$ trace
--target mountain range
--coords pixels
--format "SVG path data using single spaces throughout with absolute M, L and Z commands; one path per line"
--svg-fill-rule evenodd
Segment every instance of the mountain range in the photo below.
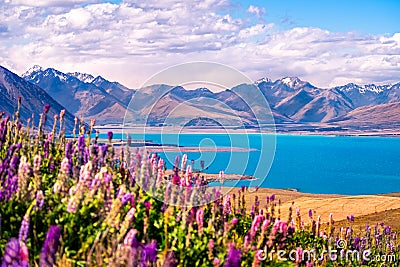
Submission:
M 64 73 L 52 68 L 45 69 L 35 66 L 22 75 L 22 79 L 31 84 L 18 81 L 28 87 L 35 85 L 41 88 L 53 99 L 64 106 L 75 116 L 83 116 L 87 119 L 95 118 L 98 124 L 120 124 L 125 120 L 133 124 L 209 126 L 241 126 L 251 127 L 258 124 L 267 125 L 273 122 L 282 127 L 297 125 L 308 125 L 321 124 L 347 128 L 365 128 L 374 129 L 400 127 L 400 83 L 389 85 L 359 85 L 352 83 L 346 85 L 326 89 L 317 87 L 296 77 L 287 77 L 273 81 L 267 78 L 260 79 L 252 84 L 242 84 L 217 93 L 205 88 L 200 88 L 193 90 L 188 90 L 180 86 L 174 86 L 162 84 L 153 85 L 138 89 L 131 89 L 117 82 L 111 82 L 101 77 L 77 72 L 69 73 Z
M 61 110 L 66 109 L 56 101 L 47 93 L 41 88 L 33 84 L 26 81 L 16 74 L 3 67 L 0 66 L 0 94 L 1 98 L 0 105 L 0 112 L 5 112 L 9 116 L 13 116 L 17 110 L 18 102 L 18 98 L 21 97 L 20 119 L 24 122 L 33 117 L 34 122 L 37 127 L 40 119 L 40 115 L 43 111 L 46 104 L 51 105 L 48 114 L 48 122 L 47 127 L 52 127 L 54 120 L 53 118 L 55 114 L 60 114 Z M 66 111 L 64 117 L 65 125 L 67 129 L 72 129 L 74 124 L 74 117 L 70 112 Z

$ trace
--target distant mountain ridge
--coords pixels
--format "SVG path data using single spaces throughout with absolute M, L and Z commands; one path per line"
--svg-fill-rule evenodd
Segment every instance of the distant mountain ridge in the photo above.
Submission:
M 45 105 L 49 103 L 50 107 L 48 118 L 47 126 L 51 127 L 53 123 L 53 119 L 54 115 L 59 114 L 65 108 L 56 101 L 48 94 L 44 90 L 37 86 L 24 80 L 16 74 L 1 66 L 0 67 L 0 112 L 6 112 L 6 116 L 13 116 L 17 110 L 18 98 L 21 97 L 20 119 L 25 123 L 26 123 L 28 119 L 34 117 L 35 126 L 38 126 L 39 119 Z M 66 124 L 67 130 L 73 128 L 74 122 L 74 116 L 66 110 L 64 119 Z
M 76 72 L 72 73 L 64 73 L 52 68 L 44 69 L 38 66 L 35 66 L 22 75 L 24 79 L 42 88 L 56 100 L 64 105 L 69 111 L 77 116 L 83 116 L 87 119 L 96 119 L 100 124 L 110 122 L 121 123 L 127 106 L 134 92 L 135 91 L 129 89 L 118 83 L 108 81 L 100 76 L 96 77 L 89 74 L 85 74 Z
M 209 123 L 205 118 L 217 121 L 223 125 L 253 125 L 259 122 L 266 123 L 271 120 L 265 114 L 272 113 L 276 124 L 338 123 L 340 120 L 353 121 L 357 124 L 356 120 L 360 117 L 345 117 L 354 110 L 363 111 L 363 107 L 375 107 L 374 112 L 378 113 L 391 107 L 400 113 L 397 105 L 386 105 L 400 102 L 400 83 L 389 85 L 359 85 L 352 83 L 327 89 L 319 88 L 296 77 L 286 77 L 273 81 L 268 78 L 263 78 L 251 84 L 242 84 L 221 92 L 213 92 L 206 88 L 199 88 L 195 90 L 187 90 L 181 86 L 159 85 L 153 85 L 139 89 L 130 89 L 117 82 L 111 82 L 100 76 L 96 77 L 92 75 L 75 72 L 69 73 L 63 73 L 51 68 L 47 69 L 35 66 L 23 75 L 24 79 L 41 87 L 55 99 L 67 107 L 76 115 L 82 115 L 87 118 L 94 118 L 101 123 L 105 124 L 122 122 L 130 101 L 133 97 L 135 104 L 129 107 L 130 119 L 131 123 L 161 125 L 167 120 L 169 124 L 184 125 L 193 120 L 197 126 L 202 122 Z M 269 108 L 262 99 L 251 97 L 261 93 L 268 102 Z

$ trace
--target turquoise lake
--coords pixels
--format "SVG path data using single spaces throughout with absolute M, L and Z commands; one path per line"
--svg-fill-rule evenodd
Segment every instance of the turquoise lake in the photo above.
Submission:
M 187 152 L 189 160 L 194 160 L 194 169 L 200 169 L 200 161 L 204 160 L 206 172 L 217 173 L 221 170 L 230 173 L 253 175 L 258 172 L 262 177 L 256 175 L 259 180 L 251 183 L 247 181 L 233 182 L 225 182 L 225 185 L 232 185 L 237 186 L 248 185 L 272 188 L 292 188 L 302 192 L 315 193 L 330 193 L 354 195 L 359 194 L 373 194 L 395 192 L 400 192 L 400 138 L 372 137 L 313 136 L 295 135 L 237 134 L 148 134 L 144 136 L 131 133 L 132 139 L 144 139 L 163 144 L 170 144 L 188 147 L 216 147 L 223 148 L 236 147 L 250 149 L 250 151 L 216 152 Z M 167 161 L 167 167 L 171 168 L 177 152 L 157 153 Z M 121 135 L 115 134 L 115 139 L 121 138 Z M 257 164 L 261 166 L 261 171 L 257 170 Z

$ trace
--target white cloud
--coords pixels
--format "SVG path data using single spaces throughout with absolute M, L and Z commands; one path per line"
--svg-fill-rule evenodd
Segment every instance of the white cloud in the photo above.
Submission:
M 400 32 L 390 36 L 363 35 L 354 33 L 337 33 L 317 28 L 295 28 L 284 31 L 277 30 L 273 24 L 266 24 L 259 20 L 252 19 L 260 16 L 266 11 L 254 6 L 248 8 L 246 17 L 235 17 L 230 2 L 214 0 L 185 2 L 172 0 L 161 1 L 151 0 L 138 3 L 126 1 L 120 4 L 96 3 L 81 6 L 82 1 L 66 1 L 58 0 L 46 5 L 50 1 L 41 1 L 18 0 L 20 4 L 3 3 L 0 8 L 0 60 L 4 66 L 21 73 L 34 64 L 57 68 L 64 71 L 82 71 L 104 76 L 110 79 L 119 81 L 131 87 L 137 87 L 153 74 L 172 65 L 196 60 L 217 62 L 237 68 L 255 80 L 265 76 L 275 79 L 285 76 L 298 76 L 316 85 L 326 87 L 349 81 L 365 83 L 378 82 L 398 82 L 400 71 Z
M 260 18 L 264 15 L 266 10 L 264 9 L 266 8 L 261 8 L 256 6 L 250 5 L 248 9 L 247 8 L 247 12 L 255 15 L 259 18 Z

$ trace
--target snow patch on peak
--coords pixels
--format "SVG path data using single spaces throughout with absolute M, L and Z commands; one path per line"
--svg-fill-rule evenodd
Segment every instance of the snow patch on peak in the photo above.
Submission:
M 28 77 L 35 73 L 43 71 L 43 68 L 42 67 L 38 65 L 35 65 L 29 69 L 23 74 L 22 75 L 23 78 Z
M 67 73 L 67 74 L 76 78 L 85 83 L 92 83 L 95 79 L 95 77 L 94 76 L 90 74 L 77 72 L 72 72 L 74 73 Z
M 268 83 L 273 81 L 272 80 L 266 77 L 259 79 L 254 82 L 255 85 L 259 85 L 260 83 L 264 82 Z
M 282 79 L 281 78 L 282 83 L 283 83 L 292 88 L 296 88 L 295 87 L 302 84 L 303 83 L 299 78 L 295 77 L 286 77 Z

